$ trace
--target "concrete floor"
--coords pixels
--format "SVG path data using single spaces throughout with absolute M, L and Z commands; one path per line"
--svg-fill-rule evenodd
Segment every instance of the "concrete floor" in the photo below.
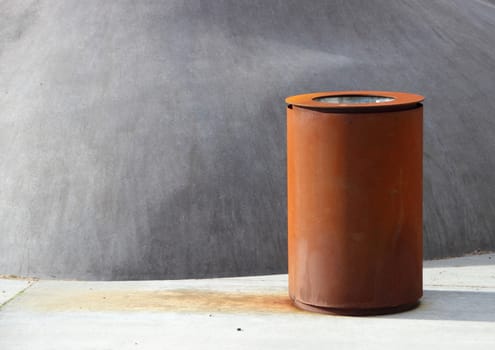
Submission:
M 380 349 L 465 348 L 482 349 L 495 348 L 495 253 L 459 258 L 424 262 L 424 295 L 420 307 L 412 311 L 393 315 L 359 318 L 321 315 L 301 311 L 292 307 L 287 298 L 287 275 L 195 280 L 106 282 L 83 282 L 79 281 L 0 279 L 0 349 L 162 349 L 217 348 L 255 349 L 259 348 L 282 349 L 305 349 L 333 347 L 339 349 Z

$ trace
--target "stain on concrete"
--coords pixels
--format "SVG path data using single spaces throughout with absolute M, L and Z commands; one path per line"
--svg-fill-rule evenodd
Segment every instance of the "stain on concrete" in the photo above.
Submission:
M 34 281 L 38 281 L 39 279 L 40 278 L 34 277 L 29 277 L 13 275 L 4 275 L 0 274 L 0 279 L 9 280 L 19 280 Z
M 217 291 L 185 289 L 176 289 L 161 291 L 121 291 L 107 290 L 65 291 L 58 293 L 31 296 L 22 300 L 22 307 L 36 311 L 50 312 L 77 311 L 153 311 L 188 313 L 207 313 L 212 314 L 217 313 L 286 313 L 303 312 L 293 306 L 286 293 L 240 293 Z

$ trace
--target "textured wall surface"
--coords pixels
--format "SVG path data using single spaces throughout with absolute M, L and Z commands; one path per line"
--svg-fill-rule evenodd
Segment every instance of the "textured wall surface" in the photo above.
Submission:
M 34 1 L 0 0 L 0 273 L 65 278 L 118 279 L 151 279 L 278 273 L 286 271 L 285 96 L 306 92 L 351 89 L 398 90 L 425 94 L 424 246 L 426 258 L 452 256 L 480 249 L 495 250 L 495 3 L 481 0 L 397 1 L 379 0 L 303 1 L 190 1 L 174 0 L 152 1 Z

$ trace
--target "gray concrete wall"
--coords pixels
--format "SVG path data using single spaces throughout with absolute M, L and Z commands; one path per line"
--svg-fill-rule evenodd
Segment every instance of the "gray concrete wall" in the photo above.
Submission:
M 0 2 L 0 273 L 65 278 L 116 279 L 154 279 L 276 273 L 286 271 L 285 96 L 323 90 L 366 89 L 411 91 L 425 95 L 424 241 L 426 258 L 460 255 L 478 249 L 495 249 L 495 6 L 493 1 L 457 0 L 429 1 L 326 1 L 179 1 L 31 1 L 5 0 Z

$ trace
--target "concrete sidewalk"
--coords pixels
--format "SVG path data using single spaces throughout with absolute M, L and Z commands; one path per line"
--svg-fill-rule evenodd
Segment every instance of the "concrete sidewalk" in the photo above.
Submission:
M 0 279 L 0 350 L 23 349 L 221 349 L 310 349 L 314 348 L 357 349 L 421 349 L 425 348 L 446 349 L 495 349 L 495 253 L 459 258 L 424 262 L 424 296 L 419 308 L 405 313 L 374 317 L 349 317 L 314 314 L 295 309 L 287 298 L 287 275 L 197 280 L 109 282 L 95 282 Z

